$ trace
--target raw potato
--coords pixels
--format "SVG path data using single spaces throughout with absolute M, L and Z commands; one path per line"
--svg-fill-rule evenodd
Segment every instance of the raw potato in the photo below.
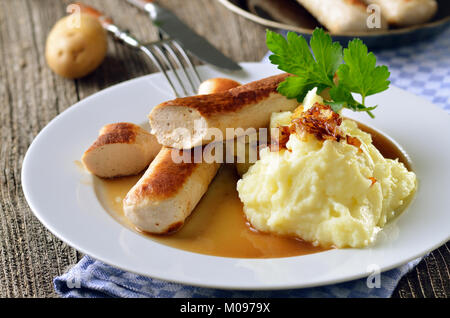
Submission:
M 55 73 L 67 78 L 80 78 L 94 71 L 101 63 L 104 59 L 107 49 L 107 36 L 105 31 L 97 18 L 81 13 L 78 28 L 76 19 L 71 16 L 64 17 L 57 22 L 49 34 L 46 43 L 46 59 L 49 66 Z

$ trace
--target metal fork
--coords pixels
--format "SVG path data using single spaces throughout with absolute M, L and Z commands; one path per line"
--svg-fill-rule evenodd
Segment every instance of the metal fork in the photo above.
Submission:
M 110 33 L 117 39 L 126 45 L 141 51 L 145 54 L 164 76 L 168 82 L 173 92 L 176 97 L 182 97 L 197 94 L 197 89 L 202 81 L 194 64 L 188 54 L 176 40 L 172 39 L 163 39 L 163 34 L 159 32 L 159 39 L 161 40 L 145 44 L 140 41 L 128 32 L 123 30 L 113 23 L 112 19 L 105 16 L 97 10 L 81 3 L 77 3 L 83 12 L 90 14 L 99 19 L 104 29 Z
M 118 39 L 127 45 L 132 47 L 138 49 L 148 56 L 153 63 L 164 76 L 171 87 L 176 97 L 188 96 L 197 94 L 197 89 L 201 82 L 200 76 L 194 64 L 188 54 L 176 40 L 172 39 L 162 39 L 161 35 L 159 41 L 152 42 L 147 44 L 143 44 L 129 33 L 120 29 L 114 25 L 109 25 L 108 30 Z

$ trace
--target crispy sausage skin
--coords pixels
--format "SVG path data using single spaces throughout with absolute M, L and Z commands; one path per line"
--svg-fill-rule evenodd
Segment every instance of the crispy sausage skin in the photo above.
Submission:
M 131 123 L 121 122 L 107 125 L 102 128 L 97 139 L 83 155 L 82 161 L 87 170 L 93 174 L 100 177 L 107 178 L 134 175 L 139 173 L 145 169 L 157 154 L 161 148 L 155 137 L 139 126 Z
M 123 202 L 123 206 L 126 217 L 139 229 L 143 231 L 155 234 L 165 234 L 176 231 L 183 225 L 185 220 L 190 214 L 207 190 L 210 183 L 214 177 L 220 165 L 219 163 L 175 163 L 172 159 L 172 151 L 181 151 L 171 148 L 163 147 L 151 164 L 143 176 L 133 188 L 128 193 Z
M 143 176 L 129 192 L 123 202 L 123 208 L 126 216 L 139 230 L 154 234 L 167 234 L 175 231 L 182 227 L 185 221 L 207 190 L 210 183 L 220 167 L 220 163 L 177 163 L 172 160 L 174 152 L 183 151 L 173 148 L 163 147 L 151 164 Z M 238 85 L 239 83 L 226 79 L 219 78 L 206 81 L 200 87 L 200 92 L 204 94 L 212 93 Z
M 249 128 L 257 129 L 268 126 L 270 115 L 274 112 L 293 110 L 299 105 L 295 99 L 288 99 L 277 92 L 278 85 L 291 74 L 283 73 L 220 92 L 209 94 L 180 98 L 162 103 L 154 108 L 149 115 L 150 124 L 152 128 L 152 132 L 157 138 L 159 143 L 165 146 L 180 149 L 188 149 L 206 144 L 212 141 L 218 141 L 226 139 L 226 128 L 240 128 L 244 131 Z M 218 138 L 217 134 L 211 134 L 212 129 L 221 133 L 222 139 Z

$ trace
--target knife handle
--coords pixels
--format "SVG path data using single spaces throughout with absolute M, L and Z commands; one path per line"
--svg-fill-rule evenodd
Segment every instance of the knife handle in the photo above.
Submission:
M 78 6 L 81 13 L 89 14 L 90 15 L 98 19 L 106 30 L 108 26 L 113 24 L 113 20 L 96 9 L 80 2 L 76 2 L 72 5 Z
M 121 29 L 114 24 L 112 19 L 93 7 L 87 5 L 80 2 L 75 2 L 74 5 L 78 6 L 81 13 L 88 14 L 98 19 L 102 25 L 104 29 L 113 34 L 115 38 L 133 47 L 137 48 L 141 48 L 142 44 L 135 38 L 127 32 Z
M 139 8 L 146 11 L 149 11 L 148 5 L 153 3 L 155 1 L 153 0 L 127 0 L 130 4 L 134 5 Z

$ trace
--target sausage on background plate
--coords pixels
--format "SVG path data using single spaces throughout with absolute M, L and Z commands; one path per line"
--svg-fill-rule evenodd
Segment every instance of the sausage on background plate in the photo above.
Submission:
M 363 0 L 368 4 L 375 4 L 380 6 L 381 13 L 387 20 L 391 24 L 398 26 L 407 26 L 420 24 L 428 21 L 434 16 L 438 8 L 437 2 L 434 0 Z
M 381 27 L 372 29 L 368 27 L 367 20 L 372 13 L 367 11 L 367 5 L 361 0 L 296 0 L 304 7 L 323 25 L 332 33 L 339 34 L 349 32 L 369 32 L 374 30 L 387 29 L 388 27 L 387 23 L 383 17 L 380 17 Z

